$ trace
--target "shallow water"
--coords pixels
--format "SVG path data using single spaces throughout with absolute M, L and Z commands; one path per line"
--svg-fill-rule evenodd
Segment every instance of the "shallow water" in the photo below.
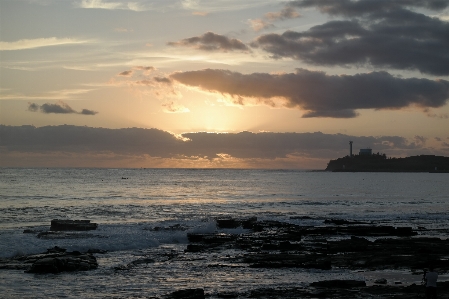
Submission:
M 21 271 L 0 270 L 0 294 L 6 294 L 12 298 L 110 298 L 156 296 L 181 288 L 202 287 L 209 294 L 226 291 L 244 291 L 263 286 L 290 286 L 338 277 L 372 280 L 373 274 L 354 273 L 346 270 L 318 271 L 295 269 L 267 270 L 218 265 L 214 257 L 194 259 L 191 254 L 183 254 L 187 241 L 186 232 L 215 232 L 214 218 L 227 216 L 240 217 L 256 216 L 260 219 L 280 220 L 303 225 L 322 225 L 324 219 L 331 218 L 372 221 L 397 226 L 421 226 L 430 229 L 426 234 L 447 237 L 444 230 L 449 222 L 449 175 L 422 173 L 341 173 L 259 170 L 130 169 L 0 169 L 0 257 L 43 252 L 48 248 L 58 246 L 73 250 L 85 250 L 92 248 L 108 250 L 106 255 L 97 255 L 100 266 L 96 271 L 42 275 L 25 274 Z M 38 239 L 35 234 L 23 234 L 25 228 L 40 231 L 48 231 L 51 219 L 88 219 L 99 224 L 99 228 L 86 237 L 78 239 Z M 127 271 L 115 271 L 114 267 L 128 263 L 141 257 L 152 257 L 156 263 L 142 265 Z M 165 230 L 153 231 L 154 227 L 168 228 L 177 224 L 186 230 Z M 178 254 L 176 259 L 167 260 L 166 253 L 172 251 Z M 231 256 L 239 253 L 229 252 Z M 413 281 L 413 277 L 404 281 Z

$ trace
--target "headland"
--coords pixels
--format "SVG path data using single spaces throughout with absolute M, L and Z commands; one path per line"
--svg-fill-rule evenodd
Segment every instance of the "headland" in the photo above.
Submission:
M 449 173 L 449 157 L 430 155 L 425 155 L 413 156 L 402 158 L 390 158 L 383 154 L 360 154 L 358 155 L 351 155 L 333 160 L 330 160 L 325 170 L 327 171 L 340 172 L 419 172 L 442 173 Z

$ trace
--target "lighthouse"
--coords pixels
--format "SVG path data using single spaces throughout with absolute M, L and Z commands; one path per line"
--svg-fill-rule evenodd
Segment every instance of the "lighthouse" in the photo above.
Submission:
M 352 147 L 353 141 L 349 141 L 350 149 L 350 157 L 352 157 Z

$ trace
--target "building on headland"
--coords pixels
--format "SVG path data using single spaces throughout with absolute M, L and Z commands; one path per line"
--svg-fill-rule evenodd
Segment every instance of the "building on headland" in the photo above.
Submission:
M 372 154 L 372 149 L 370 148 L 366 148 L 364 149 L 360 149 L 359 154 L 359 155 L 366 156 L 371 156 Z
M 341 171 L 346 172 L 436 172 L 449 173 L 449 157 L 430 155 L 423 155 L 400 158 L 389 158 L 384 154 L 377 153 L 373 154 L 371 148 L 365 148 L 360 150 L 358 155 L 353 155 L 352 150 L 353 141 L 350 141 L 350 152 L 348 156 L 329 161 L 326 171 L 332 171 L 337 172 Z

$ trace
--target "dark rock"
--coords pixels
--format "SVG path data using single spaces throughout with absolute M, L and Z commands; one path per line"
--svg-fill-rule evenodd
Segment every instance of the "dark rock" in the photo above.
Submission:
M 240 226 L 241 225 L 241 221 L 234 219 L 218 219 L 216 220 L 217 224 L 217 227 L 220 228 L 236 228 Z
M 65 253 L 66 251 L 67 250 L 58 246 L 55 246 L 55 247 L 47 249 L 47 253 Z
M 249 254 L 244 257 L 244 262 L 250 264 L 250 267 L 255 268 L 311 268 L 327 270 L 327 269 L 331 269 L 331 260 L 325 256 L 312 254 Z
M 94 230 L 99 226 L 95 223 L 90 223 L 90 220 L 67 220 L 53 219 L 51 222 L 51 226 L 50 230 L 55 231 L 79 231 Z
M 327 242 L 327 247 L 330 252 L 355 252 L 366 251 L 371 242 L 368 239 L 352 236 L 351 239 L 341 240 L 339 241 Z
M 87 253 L 91 253 L 92 254 L 96 253 L 100 254 L 104 254 L 108 252 L 107 250 L 98 249 L 92 248 L 94 249 L 88 249 Z
M 22 232 L 25 234 L 37 234 L 41 232 L 41 230 L 34 230 L 30 229 L 26 229 Z
M 318 288 L 353 288 L 366 287 L 366 285 L 365 281 L 349 280 L 326 280 L 328 281 L 323 281 L 315 282 L 311 283 L 310 286 Z
M 75 271 L 85 271 L 95 269 L 98 267 L 98 264 L 95 257 L 91 254 L 69 253 L 64 252 L 60 252 L 56 254 L 55 253 L 45 254 L 35 260 L 30 268 L 26 273 L 58 273 L 68 271 L 68 272 Z
M 170 299 L 205 299 L 204 289 L 198 288 L 196 289 L 191 289 L 179 290 L 172 293 L 166 296 L 165 297 L 165 298 Z
M 254 224 L 257 222 L 257 217 L 250 217 L 252 218 L 245 219 L 241 221 L 242 227 L 245 229 L 252 229 Z
M 373 282 L 376 284 L 387 284 L 387 280 L 384 278 L 379 278 L 381 279 L 377 279 Z
M 189 241 L 194 243 L 199 242 L 210 243 L 208 244 L 217 243 L 224 243 L 234 241 L 237 237 L 238 236 L 229 234 L 221 233 L 203 234 L 189 233 L 188 233 L 187 236 Z
M 223 293 L 218 293 L 217 296 L 219 298 L 239 298 L 239 293 L 235 292 L 221 292 Z

